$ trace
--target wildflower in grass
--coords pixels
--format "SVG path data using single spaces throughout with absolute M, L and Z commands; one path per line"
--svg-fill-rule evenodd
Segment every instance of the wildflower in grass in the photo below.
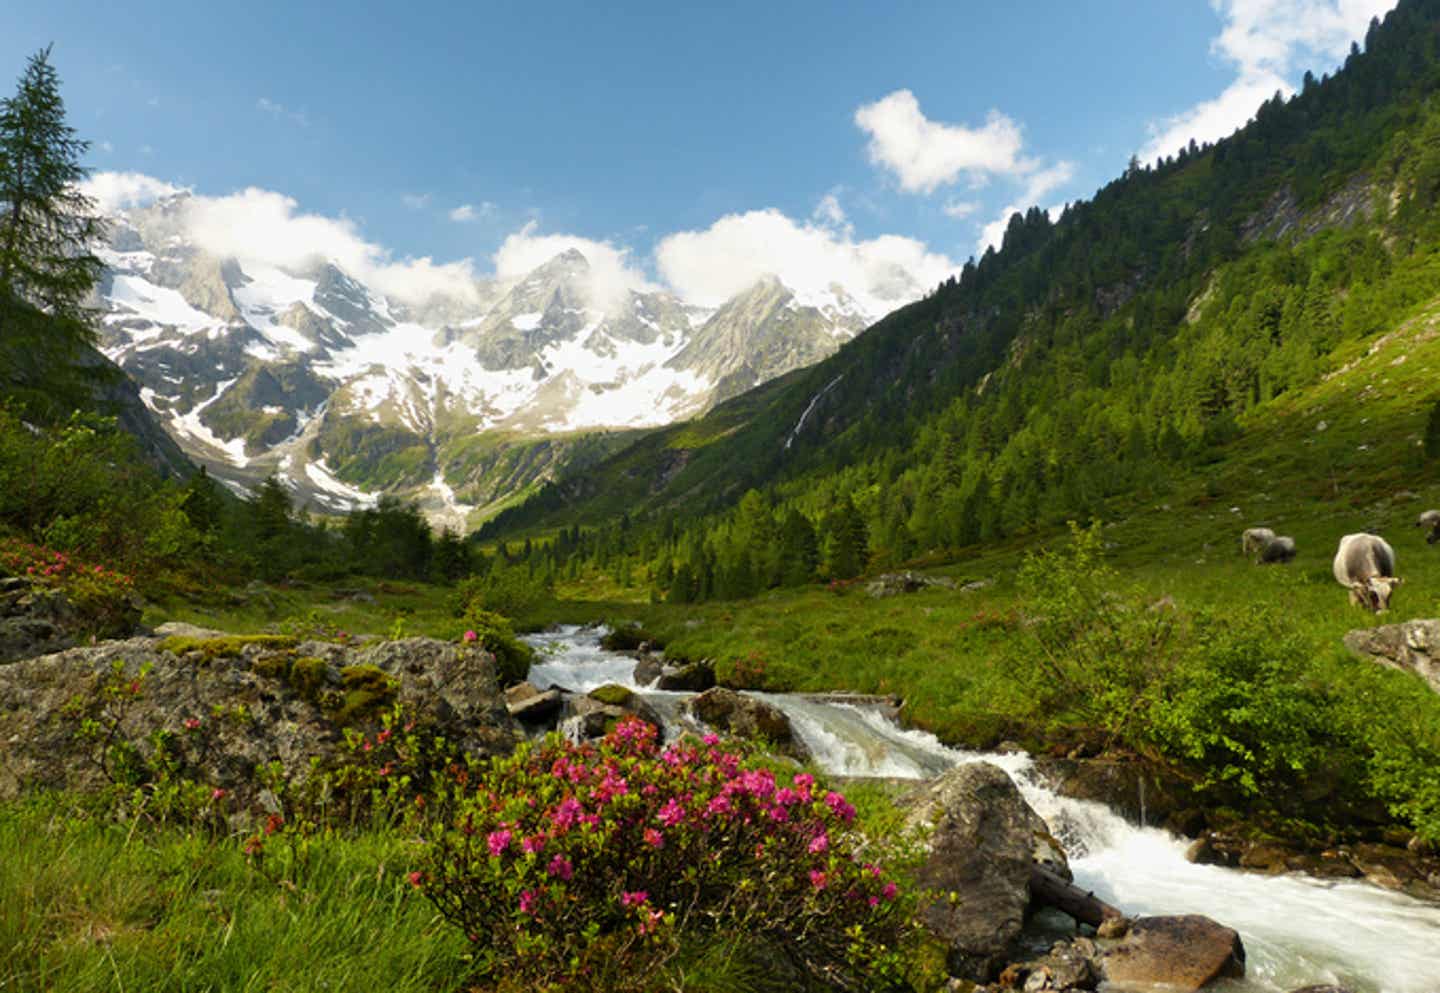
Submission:
M 543 849 L 545 845 L 546 839 L 544 835 L 536 834 L 524 837 L 521 843 L 523 852 L 528 855 L 539 854 Z
M 667 827 L 672 827 L 684 820 L 686 816 L 685 808 L 674 798 L 670 798 L 658 813 L 657 818 L 661 824 Z
M 809 879 L 812 886 L 815 890 L 823 890 L 827 886 L 828 880 L 827 873 L 820 870 L 809 870 Z
M 529 914 L 535 914 L 535 905 L 538 899 L 538 893 L 533 890 L 524 890 L 519 897 L 519 908 L 522 913 Z
M 629 907 L 638 906 L 647 902 L 648 898 L 648 892 L 643 891 L 623 892 L 621 898 L 622 906 Z
M 425 879 L 425 875 L 423 871 L 417 870 L 409 873 L 407 878 L 411 886 L 418 889 L 423 886 Z
M 846 824 L 851 823 L 855 816 L 855 808 L 840 794 L 834 791 L 828 791 L 825 797 L 824 801 L 833 814 Z
M 657 849 L 663 848 L 665 843 L 664 834 L 660 831 L 653 828 L 645 828 L 643 835 L 645 843 L 651 847 Z
M 465 630 L 463 637 L 463 642 L 466 644 L 470 644 L 476 642 L 479 638 L 475 630 Z
M 201 726 L 201 720 L 198 718 L 188 718 L 183 721 L 184 728 L 188 731 L 197 731 Z
M 212 790 L 211 799 L 213 801 L 218 801 L 222 799 L 227 795 L 227 791 L 225 789 L 217 787 Z
M 808 851 L 812 854 L 820 854 L 825 852 L 829 846 L 829 839 L 827 833 L 821 832 L 814 837 L 810 842 L 808 846 Z

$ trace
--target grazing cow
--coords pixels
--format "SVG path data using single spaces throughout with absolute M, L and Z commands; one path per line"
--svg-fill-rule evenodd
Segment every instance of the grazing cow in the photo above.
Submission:
M 1421 512 L 1416 524 L 1428 532 L 1426 536 L 1427 543 L 1434 544 L 1440 541 L 1440 510 L 1431 510 Z
M 1262 548 L 1257 558 L 1257 564 L 1283 564 L 1292 561 L 1295 557 L 1297 549 L 1294 539 L 1289 536 L 1277 536 Z
M 1242 555 L 1251 556 L 1260 553 L 1268 543 L 1277 537 L 1271 529 L 1262 527 L 1248 528 L 1242 532 L 1241 545 Z
M 1389 544 L 1376 535 L 1357 533 L 1341 537 L 1333 565 L 1333 574 L 1337 581 L 1349 590 L 1351 602 L 1377 613 L 1387 610 L 1393 589 L 1403 581 L 1395 575 L 1395 553 Z

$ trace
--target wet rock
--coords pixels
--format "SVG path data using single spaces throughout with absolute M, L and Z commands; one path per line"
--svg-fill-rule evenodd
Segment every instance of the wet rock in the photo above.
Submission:
M 1191 993 L 1218 979 L 1243 977 L 1245 969 L 1245 951 L 1237 932 L 1201 915 L 1142 917 L 1133 922 L 1124 937 L 1105 950 L 1102 961 L 1108 990 L 1149 990 L 1161 985 L 1173 993 Z
M 1023 989 L 1029 993 L 1042 991 L 1095 990 L 1102 979 L 1096 943 L 1086 938 L 1079 938 L 1072 941 L 1056 943 L 1046 955 L 1036 959 L 1007 966 L 997 981 L 1002 987 Z
M 662 669 L 657 681 L 656 689 L 689 692 L 702 692 L 716 685 L 716 680 L 713 666 L 708 660 L 677 665 L 666 664 Z
M 723 687 L 714 687 L 686 702 L 684 707 L 698 719 L 711 727 L 745 739 L 759 739 L 769 744 L 774 750 L 803 762 L 809 759 L 809 754 L 802 740 L 794 732 L 788 717 L 779 709 L 763 701 Z
M 636 663 L 632 676 L 633 681 L 640 686 L 649 686 L 660 678 L 665 666 L 663 655 L 648 653 L 641 656 Z
M 1187 785 L 1176 777 L 1166 774 L 1164 769 L 1132 760 L 1083 757 L 1087 749 L 1083 747 L 1072 758 L 1036 757 L 1036 768 L 1044 782 L 1057 792 L 1067 797 L 1104 803 L 1131 822 L 1144 825 L 1160 824 L 1181 811 L 1195 809 L 1195 798 Z
M 633 715 L 659 728 L 663 725 L 659 716 L 643 697 L 626 687 L 615 684 L 607 684 L 591 691 L 588 695 L 589 699 L 611 707 L 617 708 L 624 713 Z
M 1440 620 L 1425 619 L 1350 631 L 1343 638 L 1344 645 L 1354 652 L 1376 663 L 1414 674 L 1425 681 L 1435 692 L 1440 693 Z
M 617 723 L 627 717 L 637 717 L 658 728 L 663 726 L 657 714 L 639 695 L 617 686 L 600 688 L 589 695 L 568 697 L 565 701 L 564 716 L 559 725 L 560 732 L 568 739 L 577 743 L 602 737 L 615 727 Z M 607 689 L 623 690 L 624 698 L 601 692 L 601 700 L 594 693 Z
M 1352 991 L 1343 987 L 1332 985 L 1313 985 L 1290 991 L 1290 993 L 1352 993 Z
M 533 725 L 551 722 L 557 717 L 563 707 L 565 694 L 554 687 L 542 691 L 526 681 L 505 689 L 506 706 L 510 715 L 523 723 Z
M 872 598 L 882 598 L 901 594 L 912 593 L 929 588 L 955 589 L 956 583 L 952 578 L 929 576 L 911 571 L 879 575 L 866 584 L 866 591 Z
M 938 894 L 920 906 L 919 921 L 948 946 L 947 963 L 951 975 L 980 982 L 988 981 L 1010 960 L 1030 903 L 1029 884 L 1032 866 L 1039 862 L 1067 879 L 1072 878 L 1062 849 L 1049 833 L 1044 821 L 1026 803 L 1005 771 L 987 763 L 974 763 L 952 768 L 912 799 L 906 827 L 928 826 L 930 850 L 916 877 L 917 886 Z

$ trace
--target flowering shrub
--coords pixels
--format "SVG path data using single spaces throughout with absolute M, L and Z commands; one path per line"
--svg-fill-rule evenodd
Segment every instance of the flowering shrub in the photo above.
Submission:
M 80 562 L 66 553 L 14 538 L 0 539 L 0 573 L 26 577 L 39 586 L 62 591 L 100 635 L 120 633 L 125 626 L 125 620 L 131 613 L 135 587 L 132 577 L 100 565 Z
M 510 685 L 523 681 L 527 676 L 533 657 L 533 649 L 517 638 L 510 622 L 504 616 L 479 608 L 471 608 L 464 616 L 466 628 L 460 640 L 463 647 L 477 646 L 493 654 L 496 660 L 498 675 L 502 685 Z
M 855 810 L 839 793 L 824 790 L 806 773 L 783 779 L 736 751 L 722 749 L 714 737 L 658 748 L 654 727 L 629 717 L 597 745 L 573 745 L 554 736 L 489 764 L 459 771 L 445 817 L 431 840 L 424 867 L 410 878 L 446 918 L 469 935 L 482 976 L 502 989 L 654 989 L 659 973 L 685 944 L 740 938 L 811 978 L 847 988 L 876 988 L 900 966 L 896 949 L 908 926 L 896 885 L 865 851 L 867 843 L 852 827 Z

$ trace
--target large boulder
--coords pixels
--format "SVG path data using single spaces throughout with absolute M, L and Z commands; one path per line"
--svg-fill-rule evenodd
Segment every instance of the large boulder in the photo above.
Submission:
M 1142 917 L 1132 922 L 1123 937 L 1104 951 L 1102 962 L 1107 990 L 1123 991 L 1164 989 L 1169 993 L 1192 993 L 1221 978 L 1243 978 L 1245 971 L 1245 950 L 1237 932 L 1201 915 Z
M 103 785 L 109 777 L 95 743 L 80 733 L 85 720 L 97 721 L 113 739 L 147 752 L 161 730 L 180 740 L 199 733 L 206 737 L 196 774 L 212 784 L 242 794 L 255 789 L 254 772 L 261 764 L 279 761 L 291 775 L 303 780 L 315 760 L 323 767 L 343 755 L 345 729 L 372 730 L 397 704 L 407 718 L 433 727 L 466 752 L 483 755 L 508 753 L 518 740 L 518 729 L 508 714 L 498 684 L 494 657 L 485 651 L 423 638 L 350 646 L 273 637 L 137 638 L 72 649 L 0 667 L 0 799 L 31 787 L 87 789 Z
M 694 717 L 713 728 L 741 738 L 763 740 L 776 751 L 803 762 L 808 760 L 809 752 L 801 739 L 794 731 L 790 721 L 783 711 L 765 701 L 722 687 L 714 687 L 687 701 L 684 706 Z
M 510 715 L 523 724 L 547 724 L 557 717 L 563 707 L 565 694 L 554 687 L 543 691 L 526 681 L 507 688 L 505 694 L 507 709 Z
M 919 918 L 927 929 L 948 945 L 947 964 L 951 975 L 979 982 L 989 981 L 1013 958 L 1031 900 L 1029 888 L 1033 865 L 1040 864 L 1068 880 L 1071 876 L 1063 850 L 1004 770 L 987 763 L 971 763 L 948 770 L 913 800 L 906 827 L 930 828 L 929 852 L 917 875 L 916 886 L 936 893 L 920 907 Z
M 1436 692 L 1440 694 L 1440 619 L 1423 619 L 1350 631 L 1343 638 L 1344 643 L 1350 650 L 1375 662 L 1419 676 Z

